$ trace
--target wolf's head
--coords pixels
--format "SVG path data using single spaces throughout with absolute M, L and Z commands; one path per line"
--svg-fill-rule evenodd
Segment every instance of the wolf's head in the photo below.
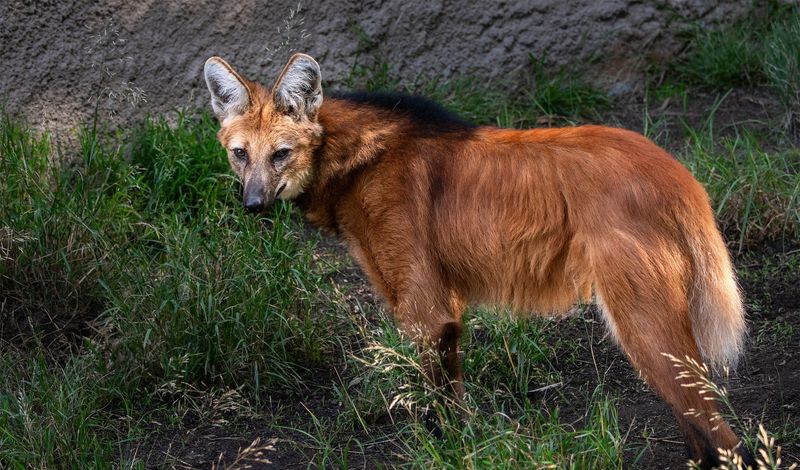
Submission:
M 248 211 L 259 212 L 269 208 L 276 198 L 291 199 L 303 192 L 313 175 L 313 151 L 321 142 L 322 130 L 316 118 L 323 99 L 319 65 L 311 56 L 296 53 L 287 63 L 271 90 L 244 78 L 219 57 L 212 57 L 205 63 L 204 76 L 211 95 L 212 107 L 221 124 L 218 139 L 227 150 L 230 165 L 243 184 L 243 204 Z

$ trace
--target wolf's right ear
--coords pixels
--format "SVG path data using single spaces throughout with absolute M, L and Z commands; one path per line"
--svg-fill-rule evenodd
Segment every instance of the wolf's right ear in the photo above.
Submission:
M 251 103 L 248 89 L 243 80 L 223 59 L 215 56 L 208 59 L 204 67 L 204 75 L 206 83 L 211 95 L 211 101 L 212 107 L 220 122 L 234 116 L 243 115 Z

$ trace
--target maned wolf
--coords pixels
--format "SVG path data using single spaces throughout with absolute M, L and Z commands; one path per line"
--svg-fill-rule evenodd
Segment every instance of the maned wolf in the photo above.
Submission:
M 562 313 L 579 300 L 595 300 L 614 338 L 650 386 L 670 405 L 684 433 L 690 456 L 706 467 L 719 462 L 716 448 L 734 449 L 740 441 L 725 422 L 709 422 L 718 405 L 682 385 L 667 354 L 706 362 L 716 369 L 734 365 L 741 351 L 745 329 L 744 311 L 729 255 L 716 225 L 706 192 L 685 167 L 645 137 L 626 130 L 596 126 L 550 129 L 516 130 L 470 125 L 422 98 L 388 94 L 346 94 L 323 100 L 319 65 L 309 55 L 294 54 L 270 90 L 241 76 L 223 60 L 214 56 L 206 62 L 204 72 L 214 111 L 222 125 L 217 137 L 228 152 L 229 163 L 243 184 L 243 205 L 248 211 L 261 212 L 277 199 L 293 199 L 313 224 L 341 236 L 377 291 L 385 298 L 398 326 L 420 346 L 430 380 L 459 396 L 464 392 L 458 351 L 462 313 L 468 304 L 500 304 L 519 312 Z

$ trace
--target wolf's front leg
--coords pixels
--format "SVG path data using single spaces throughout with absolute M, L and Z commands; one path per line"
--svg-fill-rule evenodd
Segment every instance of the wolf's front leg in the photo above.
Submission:
M 433 383 L 436 388 L 445 388 L 456 401 L 460 401 L 464 394 L 463 378 L 459 348 L 462 325 L 459 321 L 451 321 L 435 327 L 434 333 L 431 337 L 430 342 L 417 342 L 418 348 L 423 369 L 427 378 Z
M 459 414 L 464 393 L 463 377 L 459 347 L 462 330 L 461 316 L 464 308 L 464 303 L 458 296 L 446 289 L 432 289 L 436 282 L 425 282 L 426 289 L 409 290 L 399 297 L 397 305 L 393 309 L 396 320 L 400 329 L 414 340 L 425 376 L 437 389 L 444 390 L 452 402 L 448 409 Z M 438 418 L 433 410 L 429 410 L 423 418 L 427 428 L 434 436 L 441 437 L 442 433 Z
M 459 402 L 463 397 L 464 389 L 459 348 L 462 326 L 461 317 L 466 304 L 455 291 L 444 286 L 438 278 L 433 276 L 423 276 L 418 273 L 412 278 L 418 281 L 406 284 L 407 288 L 402 290 L 397 297 L 397 303 L 392 306 L 394 317 L 400 329 L 415 341 L 425 375 L 436 388 L 444 388 Z
M 437 390 L 446 390 L 448 396 L 444 401 L 450 405 L 445 407 L 446 415 L 463 415 L 462 401 L 464 396 L 464 388 L 459 345 L 462 326 L 459 321 L 451 321 L 440 326 L 432 337 L 430 342 L 416 342 L 423 370 L 428 380 L 433 383 Z M 426 428 L 435 438 L 442 438 L 443 434 L 439 417 L 434 409 L 429 409 L 422 417 Z

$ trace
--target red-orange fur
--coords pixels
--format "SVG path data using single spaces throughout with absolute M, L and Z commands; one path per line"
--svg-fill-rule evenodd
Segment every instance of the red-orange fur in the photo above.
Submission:
M 404 113 L 353 101 L 327 98 L 309 123 L 321 126 L 322 137 L 303 140 L 316 148 L 298 157 L 310 167 L 312 176 L 297 202 L 311 222 L 340 236 L 388 305 L 399 326 L 425 349 L 440 351 L 445 371 L 429 363 L 431 380 L 450 385 L 458 395 L 463 389 L 457 350 L 463 309 L 470 304 L 503 304 L 518 312 L 564 313 L 577 301 L 591 301 L 594 294 L 615 337 L 641 375 L 671 406 L 685 434 L 692 456 L 711 464 L 714 448 L 734 448 L 739 441 L 725 422 L 714 431 L 708 418 L 717 411 L 716 404 L 676 381 L 676 369 L 662 353 L 708 361 L 718 367 L 734 361 L 740 350 L 744 326 L 741 303 L 726 248 L 716 227 L 706 192 L 683 165 L 643 136 L 623 129 L 594 126 L 555 129 L 509 130 L 486 127 L 425 132 L 425 128 Z M 247 126 L 262 139 L 293 132 L 305 133 L 307 128 L 272 115 L 269 91 L 248 82 L 258 108 L 238 126 Z M 219 135 L 224 146 L 239 129 L 224 125 Z M 690 408 L 701 412 L 700 418 L 684 415 Z

